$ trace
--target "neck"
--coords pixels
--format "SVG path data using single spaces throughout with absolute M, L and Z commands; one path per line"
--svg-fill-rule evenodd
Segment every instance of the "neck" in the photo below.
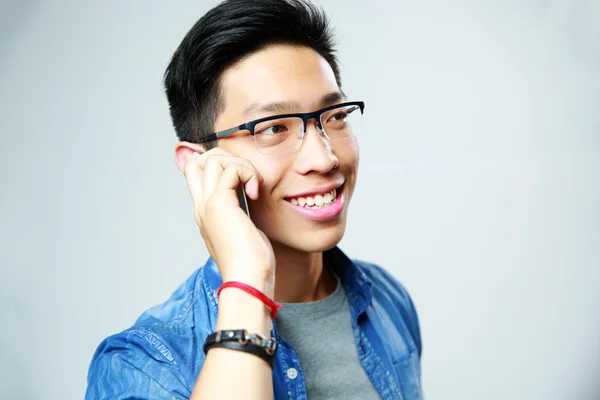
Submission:
M 317 301 L 325 298 L 331 294 L 335 289 L 337 282 L 334 276 L 324 264 L 322 252 L 308 253 L 296 250 L 278 243 L 272 242 L 276 260 L 275 283 L 275 301 L 286 303 L 293 303 Z

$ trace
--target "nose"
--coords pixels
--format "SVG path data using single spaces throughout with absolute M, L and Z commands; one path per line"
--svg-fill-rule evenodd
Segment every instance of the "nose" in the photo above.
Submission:
M 339 160 L 333 152 L 331 143 L 318 120 L 315 119 L 311 121 L 308 121 L 301 139 L 301 147 L 298 153 L 297 162 L 298 173 L 306 174 L 312 171 L 323 174 L 327 173 L 339 165 Z
M 304 127 L 303 131 L 298 133 L 298 139 L 302 140 L 303 138 L 306 134 L 308 129 L 311 125 L 314 126 L 317 132 L 320 136 L 324 136 L 328 138 L 322 127 L 321 122 L 317 119 L 313 119 L 308 121 Z

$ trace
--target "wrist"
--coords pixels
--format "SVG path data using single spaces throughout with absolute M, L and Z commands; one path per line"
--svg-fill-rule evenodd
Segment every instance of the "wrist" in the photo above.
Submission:
M 274 285 L 273 280 L 269 277 L 265 275 L 257 274 L 233 274 L 222 276 L 223 280 L 223 283 L 232 282 L 239 282 L 248 285 L 261 292 L 270 299 L 274 299 Z
M 280 304 L 277 303 L 272 299 L 254 287 L 239 281 L 229 281 L 222 284 L 217 293 L 217 295 L 223 291 L 221 290 L 230 288 L 244 291 L 259 300 L 268 308 L 270 312 L 270 316 L 272 320 L 276 317 Z
M 235 288 L 229 288 L 220 292 L 219 301 L 219 309 L 216 330 L 237 329 L 245 329 L 251 332 L 269 336 L 271 330 L 272 322 L 269 310 L 262 301 L 243 291 Z

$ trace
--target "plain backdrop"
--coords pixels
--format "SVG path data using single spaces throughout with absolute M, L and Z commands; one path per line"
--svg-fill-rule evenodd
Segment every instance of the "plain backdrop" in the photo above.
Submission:
M 366 128 L 360 138 L 361 166 L 347 232 L 340 246 L 351 256 L 380 264 L 404 283 L 415 301 L 420 317 L 424 347 L 422 362 L 423 383 L 427 399 L 463 399 L 592 400 L 600 398 L 600 12 L 600 3 L 594 0 L 400 1 L 379 0 L 361 1 L 322 0 L 336 30 L 345 91 L 351 98 L 366 101 Z M 208 257 L 197 229 L 184 179 L 174 165 L 173 147 L 176 143 L 161 82 L 163 71 L 183 36 L 214 1 L 28 1 L 2 1 L 0 13 L 0 160 L 1 164 L 0 277 L 0 399 L 82 399 L 90 358 L 102 338 L 128 328 L 145 309 L 163 301 Z

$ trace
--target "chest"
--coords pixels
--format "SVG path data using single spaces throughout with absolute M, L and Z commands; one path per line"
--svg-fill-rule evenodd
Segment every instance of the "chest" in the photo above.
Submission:
M 396 321 L 397 316 L 375 304 L 356 321 L 352 318 L 349 310 L 320 319 L 297 321 L 300 325 L 295 329 L 286 326 L 278 332 L 282 338 L 273 377 L 276 399 L 314 399 L 337 398 L 366 400 L 371 399 L 403 399 L 408 400 L 421 399 L 419 358 L 414 345 L 407 336 L 408 332 L 401 321 Z

